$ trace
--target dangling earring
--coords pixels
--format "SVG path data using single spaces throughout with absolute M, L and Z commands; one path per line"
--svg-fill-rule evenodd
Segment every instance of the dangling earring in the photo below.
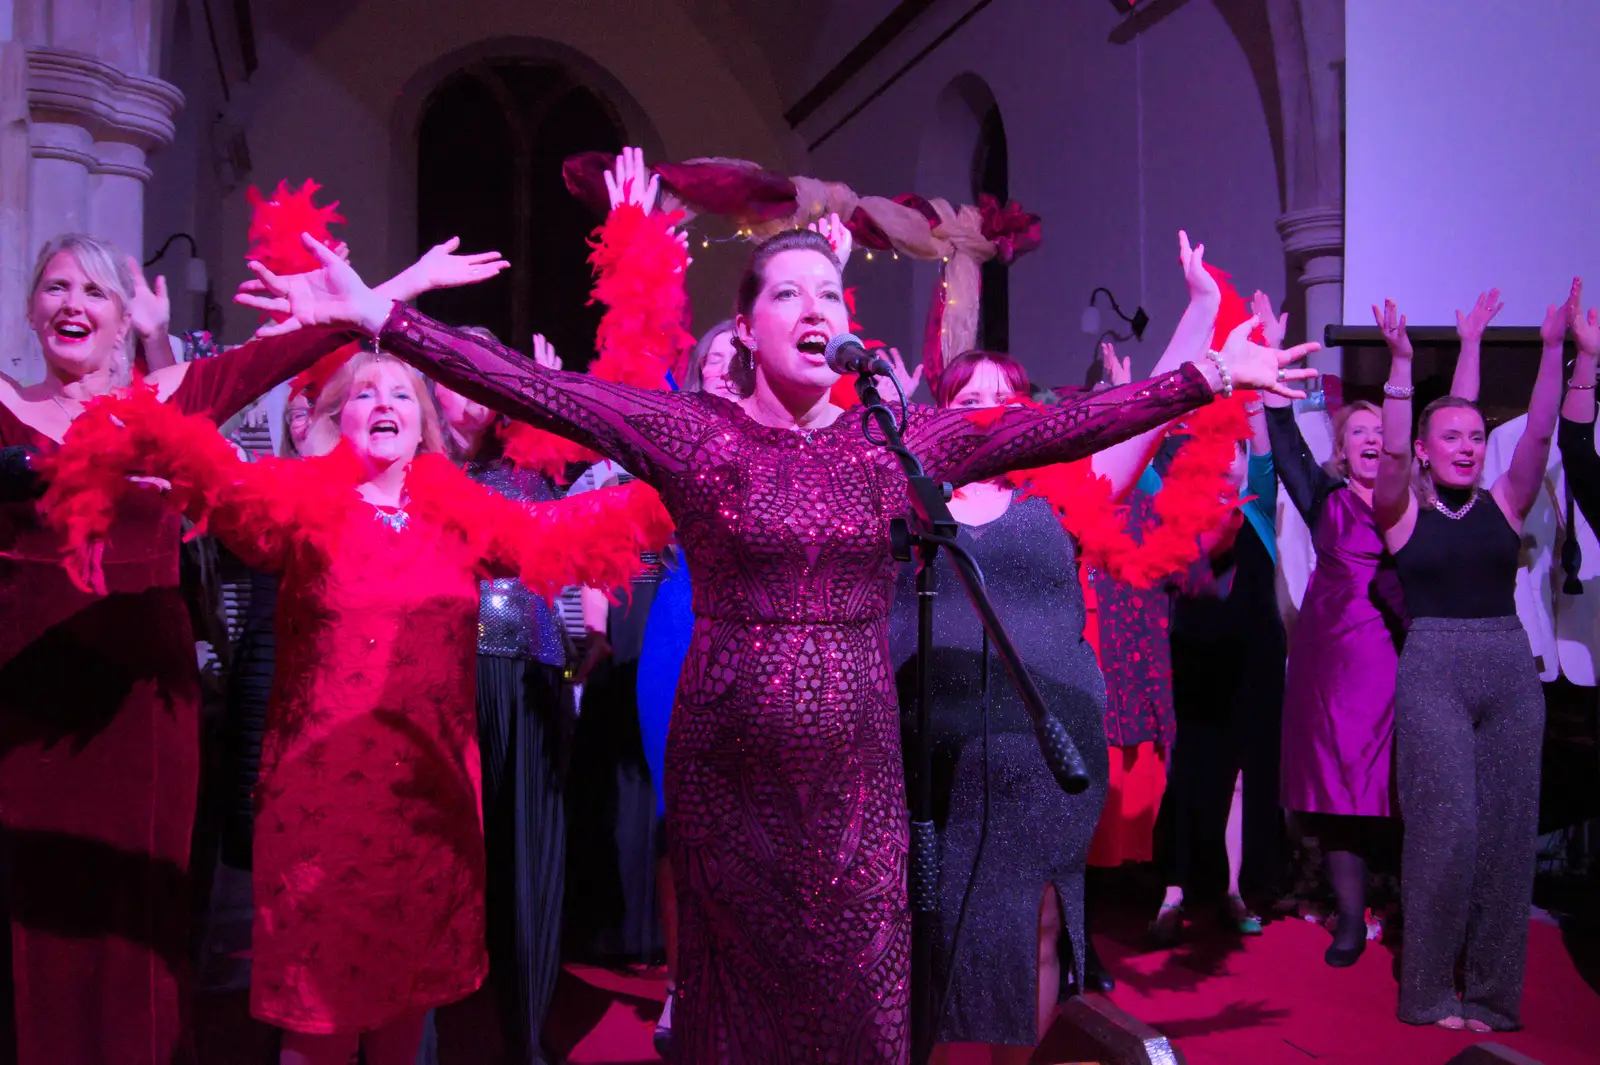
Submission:
M 755 368 L 755 350 L 754 346 L 746 345 L 741 342 L 739 346 L 742 358 L 743 365 L 743 369 L 748 372 L 754 372 Z
M 1424 458 L 1420 460 L 1421 468 L 1425 471 L 1430 468 L 1430 464 L 1428 459 Z

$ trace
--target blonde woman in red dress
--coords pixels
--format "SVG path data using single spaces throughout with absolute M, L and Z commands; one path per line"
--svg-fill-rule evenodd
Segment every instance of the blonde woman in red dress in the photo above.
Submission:
M 90 410 L 94 421 L 64 447 L 45 510 L 53 514 L 79 513 L 129 467 L 170 480 L 172 498 L 251 565 L 282 574 L 277 664 L 258 781 L 253 870 L 255 906 L 252 1015 L 283 1029 L 282 1065 L 346 1065 L 359 1045 L 369 1065 L 409 1065 L 416 1053 L 426 1009 L 463 999 L 485 976 L 484 861 L 475 701 L 478 581 L 485 576 L 515 576 L 546 596 L 571 582 L 610 587 L 627 580 L 642 550 L 659 548 L 671 533 L 666 513 L 642 485 L 529 508 L 475 485 L 444 457 L 437 413 L 420 374 L 384 353 L 361 353 L 328 381 L 313 417 L 312 450 L 333 449 L 321 458 L 244 465 L 218 437 L 139 394 Z

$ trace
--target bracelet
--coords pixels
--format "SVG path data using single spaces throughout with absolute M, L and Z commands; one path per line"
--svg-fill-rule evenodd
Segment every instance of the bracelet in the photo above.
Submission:
M 1383 392 L 1386 397 L 1398 400 L 1410 400 L 1414 395 L 1415 389 L 1411 386 L 1396 386 L 1386 382 L 1383 387 Z
M 1206 356 L 1214 363 L 1218 370 L 1221 386 L 1217 394 L 1223 398 L 1230 398 L 1233 392 L 1233 383 L 1231 373 L 1220 352 L 1208 349 Z
M 1578 384 L 1569 379 L 1567 386 L 1568 390 L 1593 390 L 1597 387 L 1594 382 L 1587 384 Z

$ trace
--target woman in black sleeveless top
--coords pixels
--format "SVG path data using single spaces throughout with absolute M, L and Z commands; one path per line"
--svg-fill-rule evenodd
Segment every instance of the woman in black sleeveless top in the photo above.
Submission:
M 1412 454 L 1396 446 L 1412 429 L 1411 345 L 1392 301 L 1374 311 L 1393 356 L 1383 411 L 1385 444 L 1373 504 L 1387 547 L 1394 555 L 1412 623 L 1398 666 L 1395 713 L 1397 783 L 1405 831 L 1402 865 L 1402 901 L 1405 918 L 1398 1015 L 1403 1022 L 1482 1031 L 1517 1029 L 1532 889 L 1544 710 L 1540 680 L 1513 602 L 1522 523 L 1539 491 L 1556 425 L 1561 393 L 1562 348 L 1574 304 L 1551 307 L 1541 331 L 1544 345 L 1524 432 L 1507 473 L 1490 486 L 1480 486 L 1486 439 L 1484 420 L 1470 401 L 1447 395 L 1423 410 Z M 1464 988 L 1457 992 L 1454 963 L 1465 947 Z

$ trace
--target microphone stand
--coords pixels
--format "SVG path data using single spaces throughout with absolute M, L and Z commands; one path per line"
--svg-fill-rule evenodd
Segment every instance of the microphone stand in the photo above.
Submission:
M 906 447 L 892 411 L 884 404 L 870 374 L 862 373 L 854 385 L 864 408 L 863 429 L 875 422 L 883 438 L 875 441 L 895 455 L 908 477 L 909 517 L 890 523 L 893 556 L 902 561 L 917 560 L 918 652 L 914 722 L 906 752 L 910 822 L 909 893 L 912 915 L 910 1008 L 911 1060 L 915 1065 L 926 1062 L 932 1051 L 935 1024 L 932 969 L 939 874 L 937 839 L 933 822 L 932 759 L 929 694 L 931 688 L 936 558 L 941 547 L 949 551 L 958 581 L 970 601 L 1034 725 L 1043 756 L 1057 782 L 1070 794 L 1082 793 L 1090 783 L 1083 759 L 1059 718 L 1048 709 L 985 592 L 980 571 L 968 552 L 955 540 L 959 528 L 947 507 L 949 485 L 936 484 L 926 473 L 919 459 Z

